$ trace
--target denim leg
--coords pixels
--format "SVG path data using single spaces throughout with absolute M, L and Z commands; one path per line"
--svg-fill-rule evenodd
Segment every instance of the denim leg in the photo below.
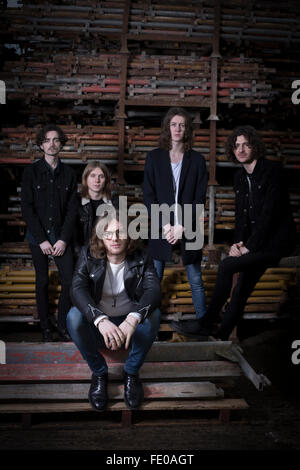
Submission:
M 160 324 L 160 309 L 155 309 L 144 321 L 138 325 L 132 338 L 131 344 L 131 348 L 127 359 L 125 363 L 124 369 L 127 373 L 132 374 L 137 374 L 140 368 L 143 364 L 146 356 L 152 345 L 158 333 L 159 328 Z
M 206 312 L 206 303 L 204 286 L 203 284 L 200 264 L 190 264 L 185 266 L 189 283 L 190 283 L 192 293 L 192 297 L 197 319 L 198 319 L 204 316 Z
M 94 374 L 98 376 L 108 372 L 108 368 L 104 358 L 99 351 L 100 348 L 105 348 L 105 344 L 102 336 L 96 327 L 87 320 L 77 307 L 72 307 L 67 316 L 67 328 L 75 344 L 79 350 L 83 358 L 87 362 L 89 367 Z
M 154 266 L 157 272 L 160 282 L 161 282 L 163 277 L 165 265 L 165 262 L 160 260 L 153 259 Z

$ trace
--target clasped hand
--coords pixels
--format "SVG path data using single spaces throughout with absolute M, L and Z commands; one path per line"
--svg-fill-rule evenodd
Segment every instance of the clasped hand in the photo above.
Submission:
M 50 242 L 46 240 L 39 245 L 44 255 L 61 256 L 64 254 L 66 248 L 66 244 L 64 241 L 60 240 L 56 241 L 56 243 L 52 246 Z
M 242 256 L 243 255 L 249 253 L 249 251 L 244 245 L 243 241 L 241 241 L 232 245 L 229 252 L 229 256 L 236 257 Z
M 169 224 L 168 224 L 163 227 L 164 234 L 168 242 L 173 245 L 174 244 L 180 239 L 184 230 L 184 228 L 182 225 L 178 224 L 174 226 L 172 226 Z
M 125 342 L 125 349 L 128 349 L 132 336 L 135 332 L 138 320 L 132 316 L 128 320 L 127 318 L 118 326 L 117 326 L 107 318 L 98 324 L 98 328 L 104 339 L 107 348 L 113 350 L 119 350 Z

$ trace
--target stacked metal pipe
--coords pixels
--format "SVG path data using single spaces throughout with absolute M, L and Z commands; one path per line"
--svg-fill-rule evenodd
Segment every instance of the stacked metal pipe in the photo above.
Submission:
M 18 268 L 10 266 L 5 266 L 0 272 L 0 321 L 8 320 L 13 321 L 35 321 L 38 319 L 35 296 L 35 271 L 31 268 Z M 57 271 L 49 269 L 49 304 L 51 313 L 56 313 L 61 288 Z
M 297 273 L 296 268 L 268 268 L 256 285 L 247 302 L 244 312 L 244 318 L 253 319 L 261 318 L 266 319 L 276 318 L 281 312 L 281 307 L 286 299 L 288 289 L 294 287 L 296 283 Z M 189 319 L 194 317 L 195 312 L 190 289 L 185 270 L 180 268 L 167 268 L 165 271 L 162 286 L 163 295 L 162 308 L 163 317 L 165 320 L 178 319 Z M 215 284 L 217 272 L 217 268 L 213 269 L 203 268 L 203 279 L 207 303 L 209 302 Z
M 121 54 L 101 54 L 97 57 L 70 54 L 57 54 L 52 57 L 45 57 L 38 60 L 35 58 L 17 61 L 5 61 L 0 77 L 6 84 L 8 100 L 21 100 L 27 103 L 61 101 L 73 101 L 75 105 L 90 102 L 95 103 L 118 100 L 120 96 L 120 72 Z M 128 64 L 127 99 L 129 104 L 142 104 L 141 99 L 146 104 L 155 104 L 155 100 L 184 100 L 185 105 L 209 107 L 211 95 L 211 80 L 210 57 L 173 56 L 159 55 L 151 56 L 143 55 L 131 55 Z M 236 58 L 221 60 L 221 78 L 218 84 L 218 100 L 223 103 L 245 104 L 249 106 L 256 104 L 268 104 L 276 94 L 272 89 L 272 84 L 268 82 L 268 77 L 276 70 L 264 67 L 259 59 L 248 59 Z
M 23 267 L 19 268 L 7 266 L 0 270 L 0 321 L 6 320 L 31 321 L 38 320 L 35 301 L 35 273 L 32 269 Z M 244 318 L 276 318 L 280 313 L 280 308 L 285 299 L 288 289 L 296 284 L 296 268 L 269 268 L 260 279 L 247 302 L 244 313 Z M 176 318 L 193 318 L 194 310 L 189 283 L 188 283 L 185 270 L 181 268 L 166 268 L 162 283 L 163 297 L 162 306 L 163 320 L 170 320 Z M 57 271 L 52 266 L 49 272 L 50 279 L 49 288 L 49 302 L 52 312 L 56 314 L 59 294 L 61 288 Z M 203 267 L 203 278 L 207 302 L 209 302 L 216 279 L 216 269 L 210 269 Z
M 118 160 L 118 129 L 115 127 L 103 126 L 87 126 L 83 128 L 79 126 L 61 126 L 68 138 L 68 142 L 60 154 L 60 158 L 69 162 L 83 163 L 89 160 L 99 159 L 109 164 L 117 164 Z M 36 135 L 40 127 L 30 128 L 24 126 L 20 126 L 16 128 L 6 128 L 2 129 L 2 134 L 3 138 L 0 142 L 0 163 L 28 163 L 41 155 L 35 143 Z

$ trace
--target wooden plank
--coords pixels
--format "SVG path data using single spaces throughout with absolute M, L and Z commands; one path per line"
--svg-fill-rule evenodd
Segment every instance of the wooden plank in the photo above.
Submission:
M 0 390 L 0 400 L 7 400 L 72 400 L 85 399 L 88 395 L 90 383 L 81 383 L 77 384 L 71 383 L 51 383 L 49 384 L 39 383 L 37 384 L 18 384 L 10 385 L 2 384 Z M 218 388 L 212 382 L 162 382 L 160 383 L 144 383 L 144 396 L 149 399 L 158 398 L 196 398 L 219 397 L 225 396 L 223 390 Z M 110 399 L 115 400 L 123 399 L 124 394 L 124 388 L 123 384 L 114 384 L 110 383 L 108 389 Z
M 54 343 L 12 343 L 6 343 L 6 360 L 7 364 L 16 363 L 63 363 L 67 364 L 74 363 L 85 363 L 75 345 L 71 342 L 67 343 L 60 342 Z M 173 343 L 167 342 L 154 342 L 145 360 L 147 362 L 188 361 L 199 360 L 217 360 L 219 352 L 228 352 L 232 347 L 232 341 L 215 342 L 211 341 Z M 100 350 L 108 363 L 123 363 L 128 355 L 128 351 L 122 350 L 118 351 Z
M 249 407 L 244 399 L 231 399 L 221 398 L 223 399 L 199 400 L 145 400 L 140 407 L 141 410 L 175 410 L 173 411 L 186 409 L 191 410 L 212 410 L 231 409 L 229 410 L 246 409 Z M 24 413 L 41 413 L 64 412 L 82 412 L 90 411 L 95 412 L 91 407 L 87 399 L 83 402 L 67 402 L 19 403 L 0 403 L 0 414 L 9 413 L 13 414 Z M 118 411 L 127 410 L 126 404 L 122 401 L 111 402 L 110 400 L 107 410 L 110 411 Z
M 182 362 L 164 362 L 156 363 L 152 362 L 144 363 L 140 371 L 140 377 L 143 379 L 163 379 L 178 378 L 182 379 L 203 378 L 208 378 L 237 377 L 242 374 L 238 365 L 227 361 L 184 361 Z M 0 381 L 14 382 L 33 381 L 73 381 L 90 380 L 91 376 L 91 372 L 87 364 L 5 364 L 0 366 Z M 122 380 L 124 364 L 113 363 L 109 365 L 109 376 L 111 380 Z

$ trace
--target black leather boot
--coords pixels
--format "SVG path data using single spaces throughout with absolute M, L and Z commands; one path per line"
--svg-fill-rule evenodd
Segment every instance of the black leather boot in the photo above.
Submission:
M 45 329 L 42 329 L 43 342 L 53 342 L 52 330 L 49 328 Z
M 197 320 L 187 320 L 171 321 L 170 326 L 177 332 L 184 335 L 193 337 L 200 338 L 204 336 L 208 336 L 212 334 L 212 329 L 207 327 L 208 326 L 204 326 L 201 320 L 195 319 Z
M 126 405 L 129 409 L 133 410 L 139 408 L 142 402 L 144 397 L 143 386 L 139 379 L 138 375 L 134 375 L 124 372 L 124 397 Z
M 57 330 L 58 332 L 59 338 L 64 342 L 68 342 L 72 341 L 72 340 L 67 330 L 68 329 L 59 329 Z
M 96 411 L 103 411 L 106 409 L 108 401 L 107 384 L 108 386 L 108 374 L 106 373 L 100 376 L 92 375 L 92 382 L 90 387 L 89 392 L 88 398 L 91 405 Z

